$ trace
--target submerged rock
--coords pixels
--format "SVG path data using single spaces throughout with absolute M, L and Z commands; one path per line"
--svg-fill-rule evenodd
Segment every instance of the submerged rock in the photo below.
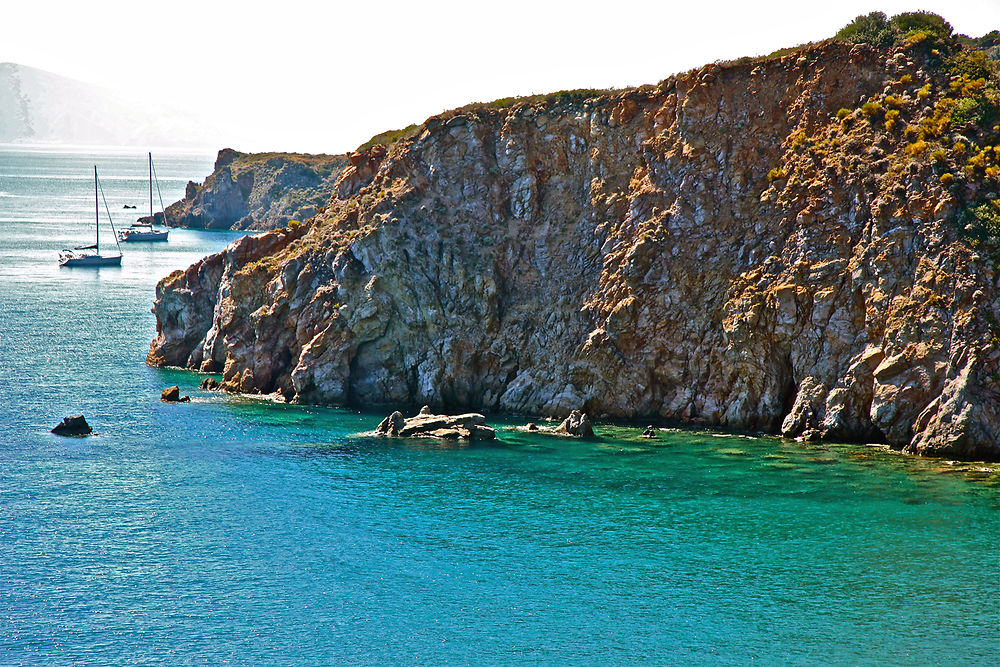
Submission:
M 93 432 L 92 428 L 82 414 L 77 416 L 64 417 L 61 423 L 51 429 L 51 433 L 63 436 L 84 436 L 89 435 Z
M 180 397 L 179 386 L 175 385 L 163 390 L 161 394 L 161 401 L 173 403 L 178 402 L 189 402 L 191 397 L 187 396 Z
M 485 416 L 476 412 L 457 415 L 432 415 L 428 407 L 424 406 L 417 416 L 407 419 L 397 410 L 381 422 L 374 432 L 378 435 L 393 437 L 429 437 L 433 438 L 475 440 L 480 439 L 495 439 L 495 429 L 485 424 Z

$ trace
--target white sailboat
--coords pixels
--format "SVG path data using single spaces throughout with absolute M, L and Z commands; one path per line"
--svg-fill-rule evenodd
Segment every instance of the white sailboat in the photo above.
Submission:
M 119 240 L 127 242 L 148 241 L 167 241 L 169 229 L 156 229 L 153 224 L 154 217 L 152 192 L 154 179 L 154 174 L 151 153 L 149 153 L 149 197 L 150 209 L 149 222 L 135 222 L 129 228 L 118 233 Z M 164 222 L 166 222 L 166 216 L 165 209 L 163 209 Z M 157 191 L 159 194 L 158 180 L 157 182 Z M 163 208 L 161 196 L 161 208 Z
M 67 249 L 61 252 L 59 258 L 60 266 L 70 267 L 85 266 L 91 267 L 110 266 L 120 266 L 122 257 L 120 246 L 118 248 L 118 255 L 100 255 L 99 238 L 100 240 L 99 229 L 98 180 L 96 164 L 94 168 L 95 188 L 95 245 L 77 247 L 71 250 Z M 112 227 L 112 233 L 114 233 L 114 226 L 108 210 L 109 223 Z M 118 241 L 116 236 L 116 246 Z

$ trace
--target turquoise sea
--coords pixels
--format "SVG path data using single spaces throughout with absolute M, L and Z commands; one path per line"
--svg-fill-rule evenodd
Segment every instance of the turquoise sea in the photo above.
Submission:
M 0 664 L 474 664 L 995 664 L 1000 650 L 1000 475 L 995 466 L 915 459 L 863 445 L 819 445 L 701 431 L 662 431 L 658 441 L 644 441 L 635 427 L 598 425 L 599 440 L 582 442 L 514 432 L 512 420 L 490 419 L 500 427 L 498 442 L 469 446 L 423 441 L 379 441 L 364 436 L 384 415 L 276 404 L 197 390 L 198 374 L 148 368 L 142 363 L 155 327 L 150 311 L 156 280 L 227 244 L 236 234 L 173 230 L 167 245 L 127 246 L 121 269 L 59 269 L 58 250 L 90 241 L 93 228 L 92 167 L 96 162 L 116 225 L 133 221 L 121 205 L 146 202 L 146 154 L 140 151 L 60 152 L 0 146 Z M 211 171 L 212 155 L 154 155 L 165 201 L 178 199 L 188 179 L 200 180 Z M 82 439 L 59 438 L 48 432 L 63 416 L 83 412 L 100 435 Z M 189 405 L 160 403 L 160 389 L 176 383 L 193 398 Z

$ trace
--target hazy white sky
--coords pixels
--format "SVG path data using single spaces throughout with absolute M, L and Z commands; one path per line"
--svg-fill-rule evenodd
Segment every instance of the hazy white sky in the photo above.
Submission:
M 686 2 L 622 0 L 588 1 L 509 0 L 490 4 L 466 0 L 324 2 L 320 0 L 225 1 L 169 0 L 164 2 L 13 0 L 5 3 L 0 31 L 0 59 L 146 96 L 153 105 L 160 101 L 196 110 L 221 126 L 219 143 L 243 150 L 289 150 L 309 152 L 349 151 L 377 132 L 419 122 L 440 111 L 475 101 L 572 88 L 619 87 L 659 81 L 668 75 L 716 60 L 764 54 L 779 48 L 828 37 L 857 15 L 880 9 L 888 14 L 923 9 L 941 14 L 960 32 L 976 36 L 1000 27 L 1000 0 L 826 0 L 803 0 Z

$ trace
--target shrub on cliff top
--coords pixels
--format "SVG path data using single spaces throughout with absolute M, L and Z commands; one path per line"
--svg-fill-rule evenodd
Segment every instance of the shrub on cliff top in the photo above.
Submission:
M 890 27 L 903 36 L 911 35 L 920 32 L 944 38 L 950 37 L 953 32 L 952 26 L 939 15 L 924 11 L 904 12 L 893 17 L 889 22 Z
M 894 42 L 896 35 L 891 28 L 886 14 L 880 11 L 876 11 L 869 14 L 856 17 L 853 21 L 836 33 L 835 37 L 840 40 L 852 43 L 866 43 L 878 46 L 888 46 Z
M 376 145 L 381 145 L 390 146 L 401 139 L 408 138 L 417 134 L 418 130 L 422 129 L 422 125 L 413 124 L 401 129 L 383 132 L 374 136 L 358 148 L 356 152 L 362 152 L 371 148 Z
M 885 13 L 878 11 L 865 15 L 860 15 L 838 32 L 834 38 L 851 43 L 866 43 L 874 46 L 885 47 L 910 37 L 921 35 L 947 39 L 952 36 L 952 26 L 939 15 L 923 11 L 901 13 L 888 19 Z

